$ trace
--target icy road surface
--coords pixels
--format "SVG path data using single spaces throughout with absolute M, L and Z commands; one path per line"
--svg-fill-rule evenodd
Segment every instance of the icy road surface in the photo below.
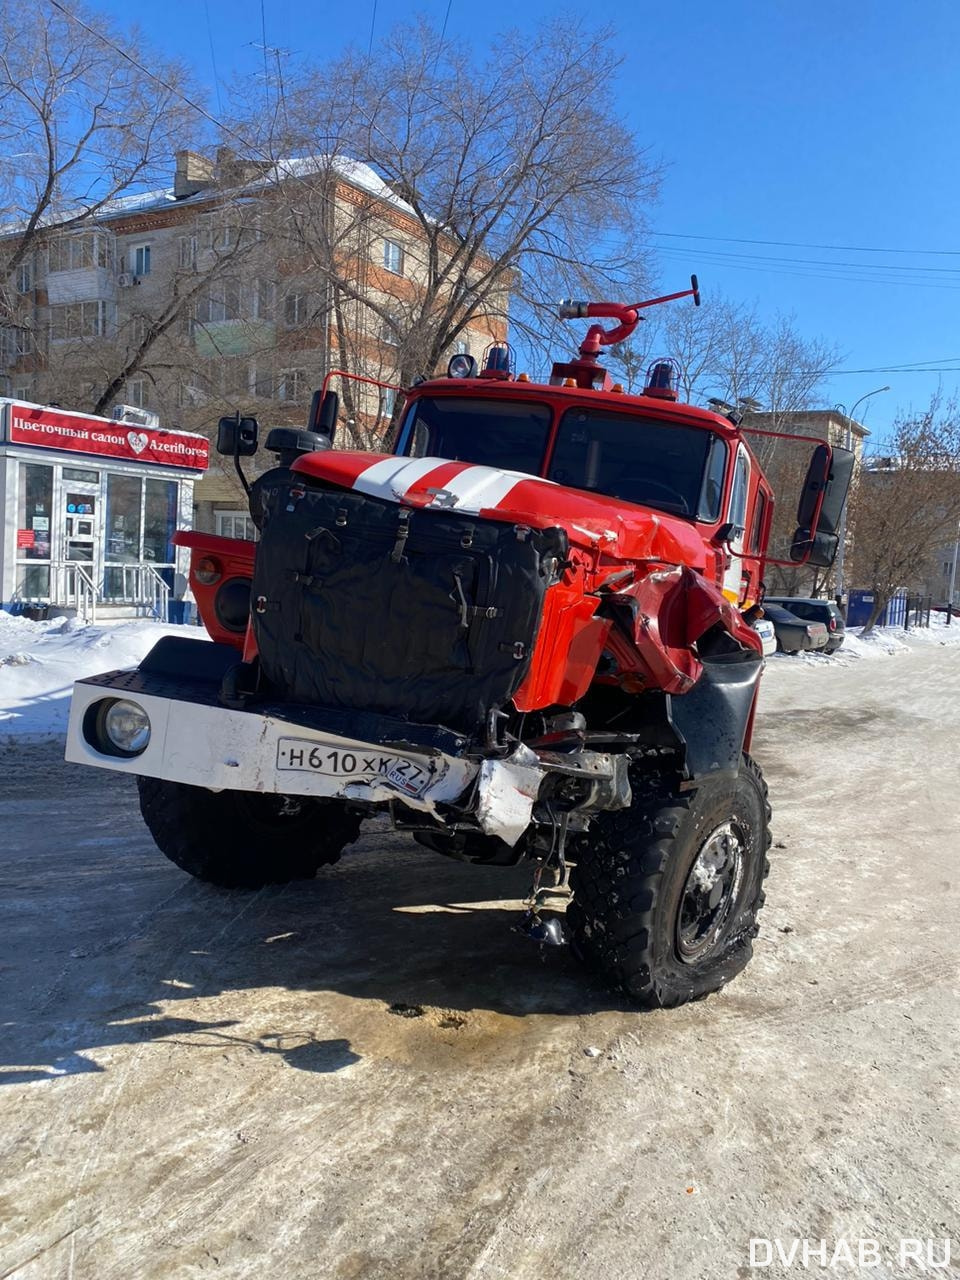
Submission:
M 206 1275 L 354 1280 L 580 1280 L 703 1280 L 804 1274 L 798 1267 L 750 1270 L 749 1240 L 880 1240 L 883 1258 L 895 1260 L 901 1237 L 957 1241 L 957 1009 L 960 704 L 960 649 L 929 645 L 874 661 L 773 659 L 766 674 L 757 755 L 769 778 L 775 811 L 773 865 L 757 954 L 748 971 L 718 997 L 673 1012 L 636 1015 L 587 981 L 567 952 L 544 953 L 509 930 L 526 875 L 450 863 L 374 826 L 356 849 L 314 883 L 247 894 L 220 892 L 186 878 L 151 847 L 128 780 L 61 764 L 50 745 L 0 747 L 2 1028 L 0 1084 L 0 1276 L 28 1280 L 159 1280 Z M 886 1262 L 860 1271 L 873 1278 L 923 1273 Z

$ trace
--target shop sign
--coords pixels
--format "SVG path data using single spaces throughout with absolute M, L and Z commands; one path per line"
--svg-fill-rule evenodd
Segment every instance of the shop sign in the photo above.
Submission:
M 209 465 L 210 444 L 204 437 L 185 432 L 138 426 L 54 410 L 13 404 L 10 408 L 9 443 L 40 446 L 102 457 L 108 457 L 204 471 Z

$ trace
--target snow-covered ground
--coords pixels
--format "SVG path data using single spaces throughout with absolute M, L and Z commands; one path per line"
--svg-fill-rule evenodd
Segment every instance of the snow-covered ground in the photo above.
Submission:
M 0 611 L 0 741 L 52 739 L 65 734 L 72 682 L 78 678 L 135 666 L 162 635 L 170 633 L 205 639 L 202 628 L 165 625 L 144 620 L 86 627 L 71 620 L 35 622 Z M 869 660 L 888 659 L 918 647 L 937 645 L 960 645 L 960 619 L 948 627 L 942 617 L 935 617 L 929 629 L 880 628 L 864 639 L 857 628 L 847 632 L 844 646 L 834 655 L 774 655 L 767 678 L 781 670 L 802 664 L 812 672 Z
M 0 611 L 0 742 L 53 739 L 65 736 L 73 681 L 83 677 L 136 666 L 161 636 L 171 633 L 206 639 L 206 632 L 200 628 L 168 625 L 142 620 L 94 626 L 79 625 L 74 619 L 36 622 Z
M 879 627 L 866 637 L 861 636 L 862 628 L 847 629 L 844 644 L 835 655 L 808 653 L 774 655 L 774 665 L 804 663 L 815 669 L 853 664 L 862 660 L 885 659 L 907 653 L 919 647 L 960 645 L 960 619 L 956 619 L 948 626 L 944 615 L 931 615 L 931 625 L 927 628 L 913 628 L 908 632 L 901 627 Z

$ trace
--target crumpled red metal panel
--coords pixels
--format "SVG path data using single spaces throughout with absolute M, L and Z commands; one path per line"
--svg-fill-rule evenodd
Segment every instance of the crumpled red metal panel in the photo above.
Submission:
M 719 623 L 742 648 L 763 652 L 759 637 L 717 587 L 686 566 L 655 568 L 610 597 L 611 603 L 624 605 L 630 611 L 632 638 L 640 663 L 647 674 L 646 686 L 677 694 L 687 692 L 701 676 L 702 667 L 694 647 L 707 631 Z M 615 656 L 623 671 L 625 659 L 629 659 L 629 648 L 622 630 L 615 629 L 611 636 Z

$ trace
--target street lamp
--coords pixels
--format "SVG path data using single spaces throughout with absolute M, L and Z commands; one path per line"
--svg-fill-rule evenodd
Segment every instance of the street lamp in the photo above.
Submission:
M 950 624 L 952 620 L 953 602 L 956 583 L 958 555 L 960 557 L 960 523 L 958 523 L 957 537 L 955 541 L 950 576 L 947 604 L 947 623 Z
M 842 511 L 839 531 L 839 542 L 836 563 L 835 599 L 838 607 L 842 609 L 842 600 L 844 592 L 844 567 L 847 512 L 847 504 L 845 503 Z M 841 404 L 837 406 L 842 411 L 845 418 L 843 448 L 852 449 L 852 424 L 855 412 L 859 405 L 873 396 L 891 389 L 889 384 L 862 395 L 854 404 L 849 415 Z

